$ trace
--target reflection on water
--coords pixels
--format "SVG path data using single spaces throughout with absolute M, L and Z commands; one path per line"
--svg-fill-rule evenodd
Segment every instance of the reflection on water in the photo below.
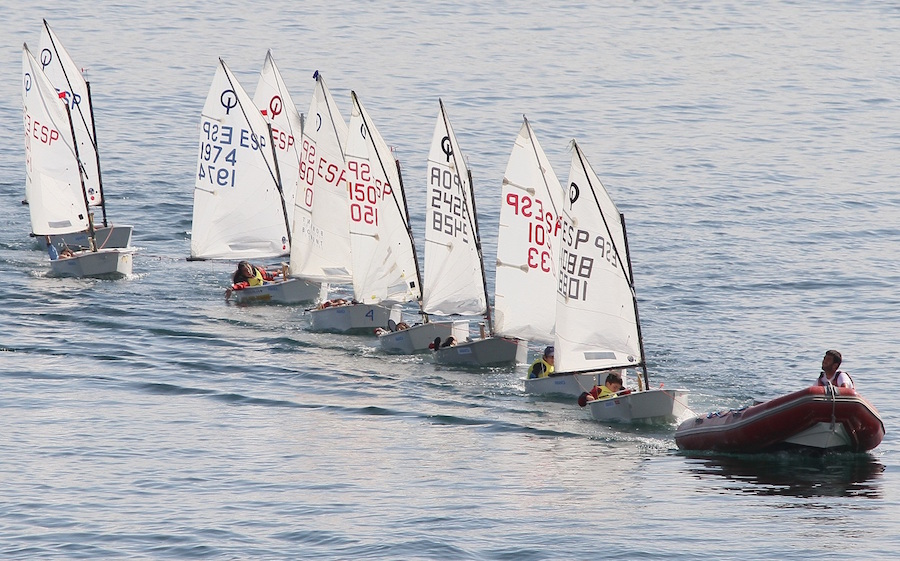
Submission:
M 794 451 L 765 454 L 743 455 L 684 453 L 688 460 L 687 471 L 705 480 L 725 478 L 727 489 L 749 494 L 805 497 L 845 497 L 882 498 L 881 476 L 885 466 L 869 454 L 855 454 L 849 453 L 805 454 Z

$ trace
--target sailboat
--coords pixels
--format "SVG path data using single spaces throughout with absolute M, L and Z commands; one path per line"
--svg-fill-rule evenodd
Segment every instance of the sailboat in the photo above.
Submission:
M 130 248 L 133 229 L 131 225 L 112 225 L 108 219 L 103 187 L 90 84 L 45 19 L 44 20 L 39 46 L 41 68 L 51 84 L 69 106 L 73 116 L 73 124 L 83 171 L 88 203 L 91 212 L 100 207 L 103 224 L 94 225 L 94 241 L 98 248 Z M 59 236 L 51 236 L 51 240 L 60 252 L 67 248 L 73 251 L 90 248 L 90 235 L 85 231 Z M 30 181 L 26 180 L 26 199 L 31 205 L 32 199 Z M 46 237 L 41 237 L 42 244 Z
M 219 64 L 202 111 L 192 222 L 191 260 L 241 260 L 278 258 L 289 254 L 291 243 L 290 216 L 287 209 L 273 136 L 269 124 L 222 59 Z M 314 301 L 322 291 L 319 284 L 296 279 L 285 279 L 277 282 L 235 290 L 232 295 L 238 303 L 271 302 L 288 304 Z
M 593 418 L 602 421 L 673 422 L 687 412 L 687 390 L 650 389 L 624 219 L 577 144 L 572 140 L 573 153 L 567 191 L 563 200 L 558 279 L 555 348 L 556 372 L 549 377 L 525 380 L 526 391 L 533 393 L 555 393 L 578 394 L 589 390 L 597 383 L 604 383 L 607 372 L 641 368 L 643 373 L 638 379 L 638 387 L 625 394 L 588 403 Z
M 100 248 L 95 236 L 82 163 L 73 125 L 72 113 L 67 103 L 51 84 L 26 44 L 23 44 L 23 94 L 26 160 L 26 175 L 29 188 L 29 207 L 32 232 L 39 237 L 65 236 L 86 231 L 89 249 L 73 251 L 71 247 L 63 254 L 51 247 L 51 276 L 114 278 L 132 275 L 134 248 Z
M 429 202 L 426 223 L 426 259 L 425 298 L 429 305 L 424 310 L 429 313 L 471 315 L 484 314 L 485 322 L 479 325 L 479 337 L 434 349 L 434 358 L 437 363 L 473 367 L 492 366 L 524 362 L 527 358 L 527 342 L 518 339 L 496 336 L 488 298 L 482 251 L 471 174 L 461 152 L 442 101 L 441 102 L 428 159 Z
M 494 329 L 497 334 L 550 345 L 554 340 L 556 309 L 558 235 L 560 226 L 559 215 L 561 208 L 562 188 L 527 118 L 523 116 L 523 122 L 510 155 L 502 183 L 495 284 Z
M 398 330 L 393 324 L 390 329 L 379 335 L 380 348 L 385 352 L 396 354 L 410 354 L 426 351 L 433 348 L 435 340 L 465 341 L 470 333 L 469 320 L 458 319 L 452 320 L 432 320 L 430 313 L 440 313 L 440 308 L 453 309 L 460 309 L 446 304 L 443 299 L 461 289 L 468 289 L 470 276 L 447 274 L 446 263 L 451 262 L 459 256 L 469 257 L 469 250 L 465 243 L 456 244 L 452 248 L 443 244 L 446 236 L 454 230 L 450 228 L 444 229 L 444 214 L 440 209 L 444 196 L 441 185 L 441 177 L 439 168 L 430 168 L 426 197 L 429 207 L 429 217 L 433 222 L 426 226 L 426 243 L 425 258 L 426 272 L 430 267 L 437 271 L 444 271 L 444 274 L 428 275 L 429 286 L 433 285 L 433 289 L 423 290 L 419 303 L 419 312 L 425 321 Z M 450 204 L 451 215 L 454 210 Z M 434 226 L 439 223 L 440 229 Z
M 351 249 L 354 302 L 348 305 L 318 309 L 311 312 L 315 329 L 344 332 L 375 332 L 375 328 L 398 322 L 401 314 L 399 304 L 419 299 L 420 293 L 419 273 L 403 184 L 399 171 L 399 166 L 355 92 L 351 92 L 352 110 L 344 151 L 346 159 L 346 192 L 349 199 L 349 226 Z

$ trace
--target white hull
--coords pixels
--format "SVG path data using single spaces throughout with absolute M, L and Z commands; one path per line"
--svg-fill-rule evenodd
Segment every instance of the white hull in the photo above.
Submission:
M 643 391 L 635 391 L 627 395 L 589 402 L 587 404 L 594 419 L 599 421 L 665 423 L 672 423 L 688 414 L 688 391 L 681 389 L 671 390 L 651 389 Z
M 298 278 L 289 278 L 285 280 L 280 280 L 264 284 L 260 286 L 255 286 L 233 291 L 230 298 L 239 304 L 255 304 L 260 303 L 283 304 L 315 303 L 323 300 L 327 292 L 327 285 Z
M 98 249 L 115 248 L 131 248 L 133 226 L 127 225 L 116 225 L 107 227 L 100 227 L 95 230 L 95 241 Z M 73 251 L 89 249 L 89 235 L 85 232 L 78 232 L 74 233 L 49 236 L 60 252 L 67 247 Z M 41 241 L 41 247 L 45 249 L 47 245 L 44 237 L 38 237 Z
M 461 343 L 454 346 L 442 348 L 434 351 L 434 360 L 440 364 L 473 367 L 500 366 L 526 362 L 528 349 L 527 342 L 522 340 L 498 337 L 490 337 Z
M 846 430 L 843 423 L 833 423 L 819 422 L 811 427 L 791 437 L 784 440 L 784 442 L 813 448 L 824 449 L 851 447 L 853 443 Z
M 443 321 L 414 325 L 407 329 L 383 334 L 378 337 L 382 352 L 396 354 L 412 354 L 429 350 L 429 346 L 437 336 L 444 340 L 452 336 L 458 341 L 465 341 L 469 334 L 469 320 L 459 320 L 455 321 Z
M 95 252 L 87 251 L 76 252 L 72 257 L 62 258 L 51 261 L 51 271 L 50 276 L 63 277 L 121 278 L 131 276 L 132 272 L 134 248 L 114 248 L 99 250 Z
M 336 306 L 311 311 L 311 330 L 323 332 L 373 334 L 376 328 L 387 328 L 389 320 L 400 321 L 402 316 L 401 308 L 397 305 L 390 308 L 381 305 L 359 304 Z
M 574 396 L 579 396 L 581 393 L 590 391 L 598 382 L 598 373 L 585 373 L 583 374 L 562 374 L 540 378 L 523 379 L 524 385 L 525 393 L 530 394 L 547 395 L 552 394 Z M 604 372 L 601 375 L 605 381 L 606 373 Z

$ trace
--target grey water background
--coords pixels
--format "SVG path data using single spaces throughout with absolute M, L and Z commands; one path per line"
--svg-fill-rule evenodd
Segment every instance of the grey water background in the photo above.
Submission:
M 92 1 L 18 3 L 0 4 L 0 282 L 0 556 L 7 558 L 738 559 L 893 559 L 899 550 L 897 353 L 900 323 L 900 133 L 900 5 L 895 2 L 625 2 L 621 3 L 495 2 L 131 2 Z M 824 349 L 839 348 L 861 391 L 880 409 L 888 431 L 884 443 L 870 454 L 730 456 L 678 452 L 671 428 L 602 425 L 569 401 L 525 396 L 518 380 L 525 366 L 478 373 L 436 367 L 425 357 L 385 357 L 372 338 L 313 334 L 302 308 L 227 306 L 222 294 L 233 265 L 187 262 L 199 115 L 220 55 L 251 91 L 270 47 L 301 112 L 307 109 L 315 70 L 321 71 L 347 118 L 350 90 L 356 91 L 401 163 L 422 253 L 425 160 L 441 97 L 474 175 L 489 278 L 493 277 L 500 181 L 523 114 L 528 115 L 561 181 L 568 176 L 570 140 L 576 137 L 627 220 L 651 382 L 690 389 L 694 412 L 737 407 L 799 389 L 815 379 Z M 117 282 L 47 278 L 47 259 L 27 237 L 20 88 L 21 44 L 36 44 L 45 17 L 91 80 L 110 218 L 135 227 L 135 278 Z

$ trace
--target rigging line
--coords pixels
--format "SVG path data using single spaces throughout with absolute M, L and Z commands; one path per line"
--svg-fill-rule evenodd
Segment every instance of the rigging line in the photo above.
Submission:
M 98 175 L 97 179 L 100 198 L 100 204 L 102 212 L 103 222 L 104 227 L 108 226 L 106 207 L 106 198 L 103 189 L 102 177 L 98 145 L 96 141 L 96 122 L 94 116 L 90 82 L 85 82 L 89 104 L 93 136 L 95 160 L 96 162 Z
M 276 186 L 278 190 L 281 207 L 285 222 L 286 234 L 288 246 L 292 246 L 292 237 L 291 220 L 288 213 L 286 197 L 283 190 L 280 170 L 277 153 L 275 148 L 271 122 L 267 122 L 267 128 L 269 135 L 270 145 L 272 149 L 273 162 L 277 178 L 276 182 Z
M 674 403 L 678 403 L 688 411 L 694 416 L 699 414 L 691 408 L 687 403 L 680 400 L 675 397 L 675 392 L 670 392 L 665 390 L 661 390 L 664 394 L 668 396 Z
M 97 185 L 99 192 L 103 223 L 104 227 L 108 226 L 108 221 L 106 209 L 106 198 L 104 193 L 98 143 L 96 137 L 96 125 L 94 117 L 93 106 L 90 83 L 81 76 L 85 86 L 88 107 L 92 125 L 88 126 L 81 102 L 76 103 L 78 112 L 94 153 L 97 170 Z M 45 19 L 42 20 L 53 50 L 56 61 L 66 81 L 68 91 L 72 96 L 72 104 L 75 105 L 75 90 L 60 56 L 53 33 Z M 85 176 L 89 176 L 79 158 L 79 163 Z M 66 50 L 67 58 L 71 59 Z M 70 103 L 66 99 L 67 106 Z

